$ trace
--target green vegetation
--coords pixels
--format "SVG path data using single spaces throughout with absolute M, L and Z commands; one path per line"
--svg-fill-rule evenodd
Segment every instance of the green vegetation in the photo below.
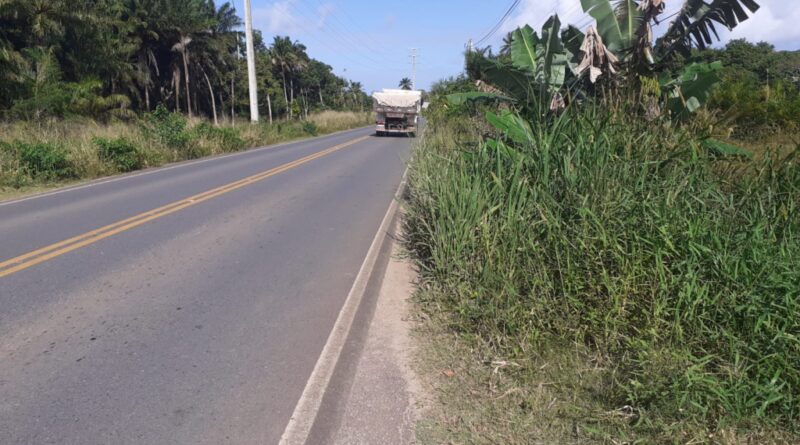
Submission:
M 160 108 L 135 122 L 99 125 L 92 120 L 55 120 L 44 123 L 23 121 L 11 123 L 0 123 L 0 197 L 4 198 L 47 187 L 57 186 L 69 181 L 88 179 L 162 165 L 166 163 L 231 152 L 264 145 L 363 126 L 371 123 L 371 115 L 367 113 L 328 111 L 310 115 L 306 121 L 288 121 L 255 125 L 241 124 L 230 127 L 216 127 L 202 121 L 189 121 L 183 115 Z
M 726 125 L 731 135 L 737 139 L 751 141 L 782 134 L 793 137 L 796 141 L 800 140 L 800 75 L 800 51 L 776 51 L 772 45 L 764 42 L 753 44 L 743 40 L 730 41 L 722 50 L 711 49 L 693 54 L 691 59 L 697 61 L 720 60 L 723 65 L 721 76 L 722 80 L 709 99 L 708 108 L 717 113 L 722 124 Z
M 144 159 L 135 145 L 124 137 L 114 139 L 96 138 L 94 141 L 98 148 L 98 156 L 100 160 L 109 164 L 121 172 L 127 172 L 139 169 L 144 165 Z
M 800 441 L 800 269 L 800 172 L 797 143 L 777 151 L 763 146 L 752 152 L 729 143 L 706 104 L 718 107 L 728 73 L 715 58 L 684 61 L 690 47 L 706 46 L 704 29 L 721 17 L 687 9 L 655 44 L 642 32 L 658 15 L 658 1 L 628 2 L 615 9 L 605 0 L 583 0 L 583 7 L 594 15 L 599 28 L 582 33 L 551 18 L 539 35 L 527 26 L 515 31 L 500 56 L 484 51 L 467 54 L 467 76 L 436 84 L 425 133 L 412 164 L 406 214 L 406 241 L 420 269 L 422 285 L 416 299 L 426 317 L 427 367 L 442 374 L 435 382 L 443 403 L 420 427 L 423 441 L 433 443 L 793 443 Z M 714 2 L 727 25 L 742 20 L 736 1 Z M 622 26 L 631 13 L 648 25 Z M 747 0 L 742 4 L 753 12 L 758 6 Z
M 242 52 L 245 45 L 241 21 L 231 3 L 206 0 L 0 0 L 0 197 L 71 181 L 136 170 L 175 161 L 241 150 L 249 147 L 366 125 L 369 100 L 359 83 L 335 76 L 331 67 L 308 56 L 304 45 L 286 36 L 276 36 L 269 46 L 258 31 L 255 36 L 259 108 L 266 122 L 252 127 L 237 123 L 249 117 L 246 62 Z
M 405 77 L 400 80 L 400 81 L 398 85 L 399 88 L 405 90 L 411 90 L 413 86 L 413 81 L 409 78 Z
M 800 251 L 800 172 L 794 159 L 767 157 L 760 162 L 726 158 L 703 149 L 701 140 L 692 132 L 630 119 L 624 109 L 611 114 L 597 108 L 568 111 L 558 119 L 526 126 L 507 114 L 499 120 L 526 135 L 526 143 L 495 129 L 493 139 L 465 138 L 463 130 L 471 125 L 433 122 L 414 163 L 407 221 L 407 239 L 420 264 L 426 286 L 419 299 L 428 312 L 447 313 L 446 326 L 491 352 L 491 361 L 502 359 L 526 365 L 512 371 L 523 394 L 532 392 L 543 378 L 557 378 L 560 422 L 577 423 L 582 440 L 650 440 L 661 443 L 684 443 L 724 429 L 768 426 L 793 431 L 800 408 L 800 345 L 796 336 L 800 329 L 800 273 L 795 264 Z M 508 418 L 481 419 L 500 431 Z M 623 419 L 604 414 L 630 406 Z M 583 381 L 570 370 L 587 372 L 591 380 Z M 499 434 L 485 442 L 504 442 Z M 541 373 L 540 366 L 557 367 Z
M 85 116 L 104 121 L 133 118 L 136 112 L 150 112 L 160 104 L 172 111 L 205 116 L 216 122 L 226 117 L 234 119 L 248 110 L 246 66 L 241 49 L 245 47 L 240 19 L 229 1 L 217 6 L 213 0 L 8 0 L 0 2 L 0 118 L 36 120 L 51 117 Z M 280 35 L 268 46 L 257 31 L 255 38 L 260 107 L 266 119 L 307 117 L 309 113 L 323 109 L 362 111 L 369 101 L 360 84 L 335 76 L 331 67 L 308 56 L 304 45 Z

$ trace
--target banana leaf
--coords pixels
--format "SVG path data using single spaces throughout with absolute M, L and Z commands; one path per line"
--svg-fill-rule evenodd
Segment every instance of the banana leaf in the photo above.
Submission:
M 484 92 L 467 92 L 465 93 L 455 93 L 446 96 L 447 100 L 450 105 L 457 106 L 473 102 L 515 102 L 514 99 L 501 94 Z

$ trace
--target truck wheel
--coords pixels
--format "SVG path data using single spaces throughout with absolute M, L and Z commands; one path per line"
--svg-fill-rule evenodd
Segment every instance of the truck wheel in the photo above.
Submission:
M 379 131 L 376 131 L 376 135 L 377 137 L 381 137 L 383 136 L 383 132 Z
M 416 132 L 411 132 L 407 134 L 410 136 L 408 137 L 415 138 L 416 138 Z

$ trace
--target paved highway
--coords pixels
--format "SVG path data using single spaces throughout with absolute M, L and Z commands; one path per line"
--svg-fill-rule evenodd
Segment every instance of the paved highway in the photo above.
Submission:
M 366 128 L 309 140 L 151 170 L 0 205 L 0 444 L 277 444 L 300 397 L 397 188 L 410 153 L 409 138 L 377 138 Z

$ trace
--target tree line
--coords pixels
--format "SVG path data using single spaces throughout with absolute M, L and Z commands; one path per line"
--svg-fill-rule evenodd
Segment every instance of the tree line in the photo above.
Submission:
M 229 2 L 217 4 L 214 0 L 0 0 L 0 115 L 8 119 L 35 119 L 81 115 L 101 119 L 124 118 L 152 110 L 158 105 L 192 116 L 206 116 L 215 120 L 247 113 L 248 98 L 244 34 L 240 31 L 243 21 Z M 335 75 L 331 66 L 310 57 L 305 46 L 287 36 L 277 36 L 268 44 L 257 30 L 255 36 L 259 108 L 268 119 L 306 117 L 310 111 L 321 109 L 364 109 L 369 100 L 359 83 Z

